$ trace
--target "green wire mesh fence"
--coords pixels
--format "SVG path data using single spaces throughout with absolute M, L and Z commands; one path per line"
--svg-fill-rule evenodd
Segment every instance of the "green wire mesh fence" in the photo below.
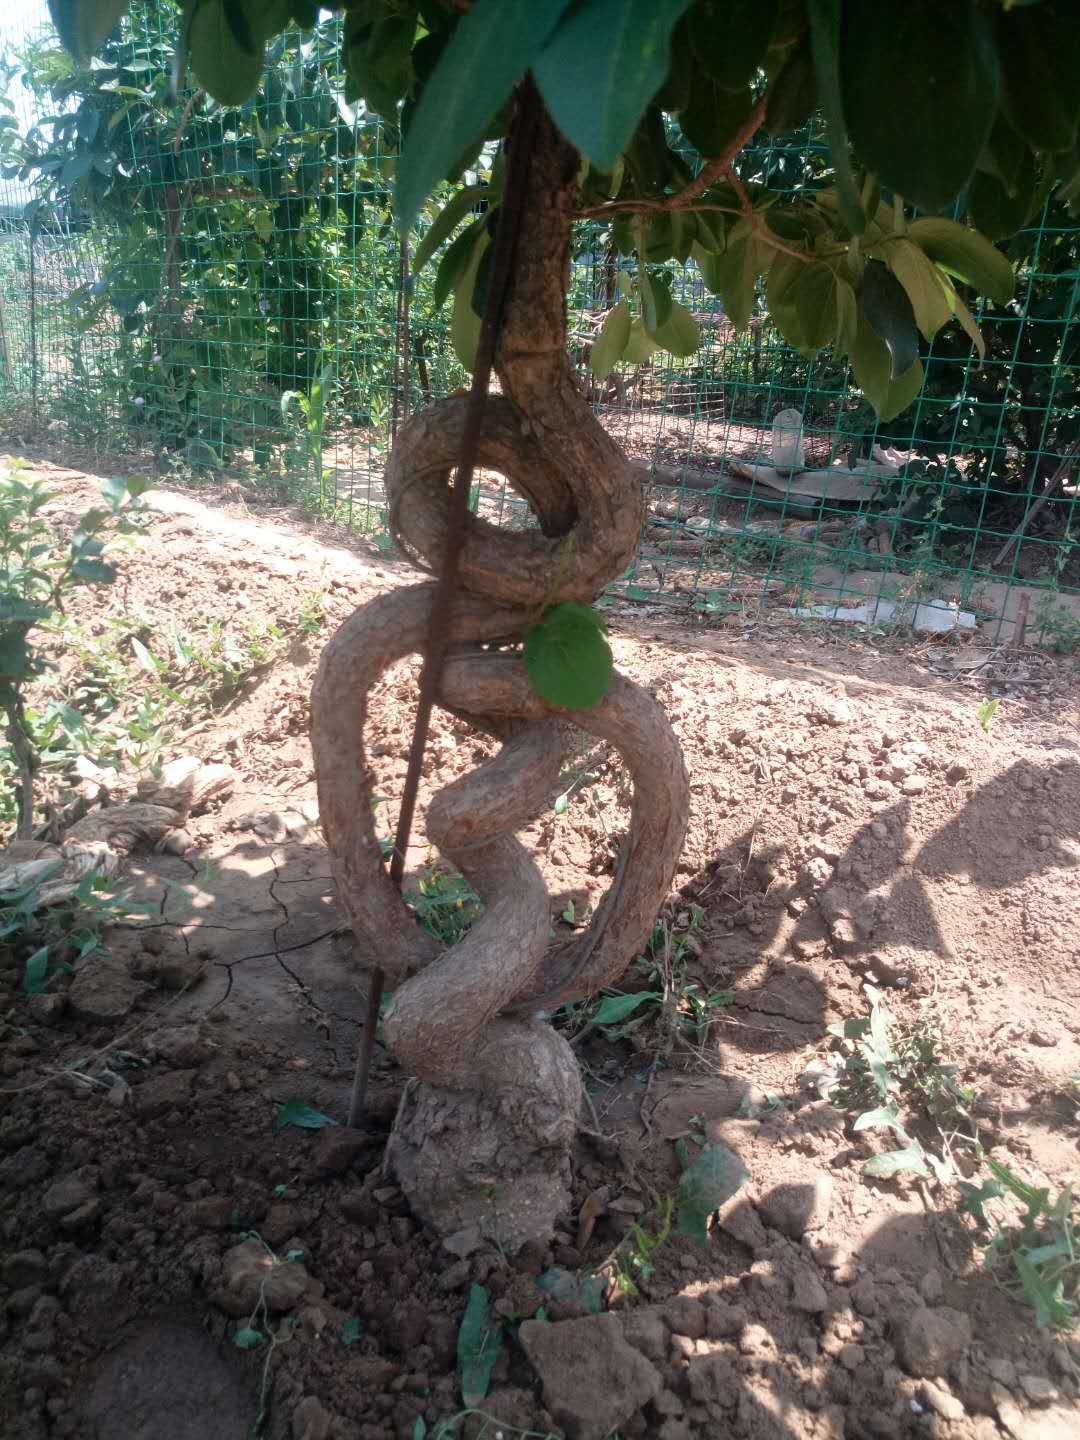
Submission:
M 466 383 L 449 341 L 447 309 L 433 305 L 434 265 L 410 280 L 408 254 L 393 226 L 390 191 L 398 133 L 351 104 L 340 64 L 340 20 L 325 16 L 314 33 L 279 37 L 253 102 L 223 111 L 189 89 L 174 106 L 167 95 L 176 7 L 156 0 L 139 5 L 92 69 L 76 72 L 45 26 L 6 35 L 0 131 L 0 402 L 9 434 L 36 430 L 107 456 L 130 451 L 209 482 L 240 477 L 253 491 L 293 499 L 390 547 L 381 479 L 386 453 L 403 414 Z M 914 406 L 890 424 L 878 424 L 844 364 L 825 353 L 809 360 L 783 343 L 760 306 L 747 331 L 737 334 L 693 267 L 672 266 L 673 292 L 699 319 L 702 348 L 684 361 L 659 352 L 596 383 L 588 371 L 589 346 L 617 293 L 619 262 L 603 228 L 580 227 L 570 295 L 573 356 L 599 416 L 641 468 L 650 511 L 635 564 L 613 589 L 628 604 L 685 607 L 716 617 L 763 606 L 826 619 L 949 631 L 989 618 L 999 639 L 1023 592 L 1032 606 L 1027 634 L 1067 650 L 1080 647 L 1080 229 L 1054 201 L 1007 248 L 1018 268 L 1016 299 L 978 312 L 987 350 L 981 362 L 958 326 L 941 331 L 924 357 L 925 384 Z M 742 171 L 796 191 L 821 182 L 829 154 L 812 131 L 752 148 Z M 493 475 L 480 482 L 476 504 L 506 524 L 529 524 L 526 507 Z

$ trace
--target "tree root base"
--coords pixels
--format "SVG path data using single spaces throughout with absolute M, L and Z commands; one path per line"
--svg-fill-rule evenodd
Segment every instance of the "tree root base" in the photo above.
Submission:
M 490 1044 L 495 1044 L 505 1063 L 506 1083 L 486 1093 L 437 1087 L 414 1080 L 406 1088 L 387 1150 L 386 1166 L 401 1186 L 416 1217 L 440 1235 L 451 1252 L 465 1256 L 489 1241 L 511 1256 L 530 1240 L 549 1240 L 556 1222 L 570 1208 L 572 1175 L 571 1154 L 581 1102 L 581 1084 L 574 1053 L 561 1037 L 543 1023 L 501 1020 L 493 1023 Z

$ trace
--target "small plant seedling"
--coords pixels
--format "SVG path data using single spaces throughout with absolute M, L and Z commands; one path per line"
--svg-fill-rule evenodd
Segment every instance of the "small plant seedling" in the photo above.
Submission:
M 311 1130 L 317 1130 L 330 1126 L 336 1126 L 338 1122 L 313 1107 L 302 1096 L 293 1095 L 280 1105 L 275 1115 L 273 1127 L 275 1134 L 291 1126 Z
M 490 1298 L 485 1288 L 478 1284 L 472 1284 L 467 1307 L 460 1326 L 457 1345 L 457 1358 L 463 1401 L 466 1406 L 473 1407 L 479 1404 L 487 1394 L 493 1369 L 502 1347 L 503 1323 L 493 1312 Z
M 481 899 L 470 887 L 462 875 L 439 866 L 432 866 L 418 879 L 416 887 L 405 892 L 405 900 L 413 910 L 422 926 L 446 947 L 454 946 L 463 938 L 482 911 Z
M 988 698 L 980 702 L 978 709 L 978 718 L 980 726 L 986 735 L 990 735 L 1001 701 L 997 698 Z

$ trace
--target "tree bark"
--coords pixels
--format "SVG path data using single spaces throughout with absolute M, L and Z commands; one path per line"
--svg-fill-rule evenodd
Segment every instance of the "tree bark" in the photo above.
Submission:
M 428 834 L 485 901 L 485 913 L 462 942 L 440 957 L 388 879 L 375 833 L 363 734 L 368 690 L 389 663 L 423 646 L 433 589 L 423 584 L 380 597 L 351 616 L 326 647 L 312 693 L 312 731 L 322 820 L 342 897 L 361 951 L 386 972 L 394 993 L 383 1022 L 387 1046 L 411 1076 L 386 1155 L 415 1212 L 461 1254 L 490 1237 L 508 1251 L 549 1233 L 570 1198 L 570 1152 L 582 1096 L 572 1050 L 539 1014 L 616 980 L 647 936 L 672 879 L 688 819 L 688 786 L 682 758 L 666 717 L 647 693 L 618 676 L 608 695 L 588 713 L 563 712 L 534 696 L 516 654 L 480 649 L 472 642 L 512 640 L 551 603 L 590 600 L 632 560 L 644 505 L 640 483 L 617 443 L 600 426 L 575 381 L 566 352 L 566 295 L 577 157 L 544 115 L 533 151 L 529 189 L 496 356 L 501 392 L 487 403 L 478 463 L 499 471 L 531 502 L 540 531 L 503 532 L 472 515 L 462 555 L 460 596 L 452 622 L 458 652 L 444 674 L 442 703 L 492 732 L 511 736 L 494 759 L 438 794 L 428 810 Z M 549 948 L 550 904 L 539 870 L 515 836 L 554 794 L 562 756 L 561 728 L 553 720 L 571 721 L 617 745 L 635 783 L 632 820 L 611 889 L 588 930 L 568 946 Z M 426 569 L 437 564 L 445 524 L 449 476 L 460 448 L 465 402 L 453 397 L 426 408 L 401 428 L 385 475 L 393 525 L 407 551 Z

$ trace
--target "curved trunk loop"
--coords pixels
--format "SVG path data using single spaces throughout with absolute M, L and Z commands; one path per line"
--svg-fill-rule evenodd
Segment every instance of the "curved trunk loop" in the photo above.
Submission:
M 619 675 L 605 699 L 588 712 L 567 712 L 534 695 L 517 654 L 483 646 L 513 640 L 549 605 L 565 599 L 589 602 L 631 562 L 644 510 L 639 482 L 619 446 L 601 427 L 575 381 L 567 356 L 565 298 L 569 274 L 571 207 L 579 158 L 545 115 L 541 117 L 496 358 L 501 394 L 488 398 L 478 463 L 503 475 L 529 502 L 540 529 L 508 532 L 470 515 L 452 629 L 456 649 L 443 674 L 441 703 L 507 739 L 497 756 L 434 796 L 427 817 L 428 835 L 482 897 L 486 912 L 460 944 L 440 955 L 388 877 L 375 829 L 364 733 L 369 691 L 388 666 L 423 647 L 434 589 L 429 583 L 398 589 L 361 607 L 341 626 L 323 652 L 312 695 L 312 735 L 321 818 L 342 900 L 361 951 L 383 969 L 394 992 L 383 1020 L 386 1043 L 411 1080 L 386 1155 L 415 1212 L 461 1254 L 490 1237 L 509 1251 L 550 1232 L 569 1201 L 570 1151 L 582 1095 L 575 1057 L 540 1014 L 616 981 L 645 940 L 672 881 L 688 818 L 688 783 L 678 743 L 662 710 L 648 693 Z M 550 903 L 540 871 L 515 836 L 551 800 L 562 765 L 566 721 L 614 744 L 628 767 L 635 788 L 631 819 L 611 888 L 587 929 L 568 944 L 550 946 Z M 394 526 L 403 547 L 422 567 L 433 569 L 441 552 L 450 475 L 459 452 L 466 403 L 455 396 L 427 407 L 402 426 L 386 468 L 386 487 Z

